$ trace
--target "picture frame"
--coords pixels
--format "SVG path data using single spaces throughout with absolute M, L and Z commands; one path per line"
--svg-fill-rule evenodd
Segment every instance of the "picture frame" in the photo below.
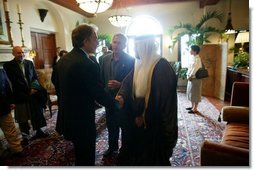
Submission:
M 10 37 L 10 27 L 7 27 L 6 21 L 7 19 L 6 12 L 4 12 L 8 9 L 5 9 L 7 6 L 7 2 L 8 4 L 7 0 L 0 0 L 0 44 L 4 44 L 7 45 L 11 44 Z M 5 2 L 6 4 L 4 4 Z

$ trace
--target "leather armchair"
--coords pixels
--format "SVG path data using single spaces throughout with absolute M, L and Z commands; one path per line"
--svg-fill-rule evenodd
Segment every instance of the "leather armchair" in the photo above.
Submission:
M 201 146 L 201 166 L 249 166 L 249 107 L 231 106 L 227 106 L 222 108 L 223 121 L 228 122 L 224 131 L 222 141 L 219 143 L 212 142 L 205 140 Z

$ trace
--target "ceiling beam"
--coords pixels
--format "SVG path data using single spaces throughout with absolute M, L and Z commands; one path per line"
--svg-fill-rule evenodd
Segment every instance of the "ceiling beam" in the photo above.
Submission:
M 199 0 L 200 2 L 200 8 L 202 8 L 208 5 L 215 5 L 220 1 L 218 0 Z
M 75 0 L 48 0 L 55 3 L 66 8 L 67 8 L 80 14 L 87 17 L 93 17 L 96 15 L 88 13 L 83 10 L 80 8 L 79 7 Z
M 214 5 L 218 3 L 220 1 L 218 0 L 124 0 L 126 1 L 120 0 L 114 0 L 111 9 L 118 8 L 119 8 L 142 5 L 150 4 L 163 3 L 178 2 L 195 1 L 199 1 L 200 5 L 200 8 L 202 8 L 207 5 Z M 86 17 L 94 17 L 95 15 L 96 14 L 91 14 L 86 12 L 80 8 L 79 7 L 76 1 L 77 0 L 48 0 L 50 1 L 64 7 L 76 12 Z

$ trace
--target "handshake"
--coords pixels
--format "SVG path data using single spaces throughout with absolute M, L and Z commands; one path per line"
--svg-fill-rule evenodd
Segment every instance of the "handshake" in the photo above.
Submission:
M 122 109 L 124 105 L 124 100 L 122 96 L 120 95 L 118 95 L 115 97 L 117 109 Z

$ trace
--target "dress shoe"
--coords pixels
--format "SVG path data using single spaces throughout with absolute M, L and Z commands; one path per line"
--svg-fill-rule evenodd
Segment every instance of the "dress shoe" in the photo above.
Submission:
M 9 159 L 11 156 L 11 152 L 9 148 L 8 148 L 4 150 L 0 156 L 0 160 Z
M 33 136 L 30 140 L 32 141 L 36 139 L 43 138 L 45 138 L 49 136 L 50 135 L 41 131 L 40 133 L 40 131 L 35 133 L 37 134 Z
M 108 150 L 104 152 L 103 156 L 105 157 L 114 156 L 116 155 L 117 157 L 118 153 L 118 150 L 114 150 L 108 149 Z
M 184 109 L 188 110 L 191 110 L 193 108 L 191 107 L 188 107 Z
M 193 113 L 197 113 L 197 111 L 189 110 L 188 113 L 195 114 Z
M 49 134 L 48 133 L 40 132 L 35 134 L 37 135 L 36 136 L 40 138 L 45 138 L 49 136 Z
M 14 158 L 19 158 L 26 157 L 26 156 L 23 150 L 19 152 L 13 152 L 11 157 Z
M 28 145 L 29 145 L 29 141 L 28 138 L 23 138 L 21 142 L 21 145 L 24 147 Z

